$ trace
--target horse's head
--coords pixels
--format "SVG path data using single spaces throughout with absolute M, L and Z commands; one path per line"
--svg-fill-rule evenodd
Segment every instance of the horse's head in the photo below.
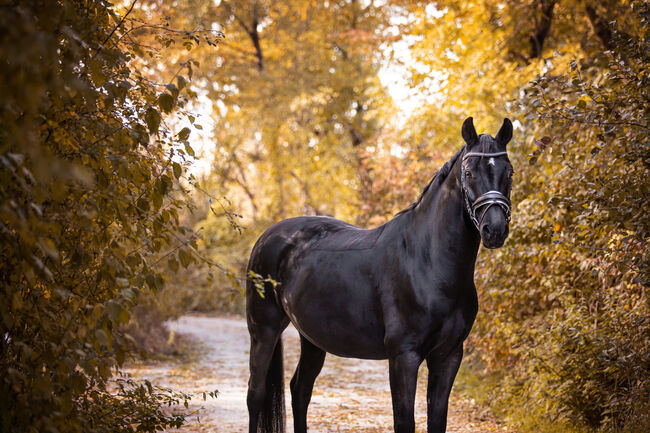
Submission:
M 461 180 L 464 198 L 469 216 L 479 232 L 484 246 L 491 249 L 501 247 L 508 235 L 511 209 L 510 197 L 513 169 L 507 156 L 506 147 L 512 137 L 513 127 L 509 119 L 505 118 L 501 128 L 495 137 L 485 134 L 477 135 L 471 116 L 464 121 L 462 128 L 462 136 L 467 145 L 461 161 Z

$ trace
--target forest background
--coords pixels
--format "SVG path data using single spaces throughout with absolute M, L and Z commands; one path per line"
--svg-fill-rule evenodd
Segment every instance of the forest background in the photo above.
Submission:
M 184 423 L 184 412 L 164 410 L 167 404 L 182 406 L 192 395 L 133 381 L 119 373 L 124 362 L 149 350 L 164 350 L 163 321 L 188 311 L 242 311 L 244 269 L 253 241 L 273 222 L 296 215 L 330 215 L 366 227 L 380 225 L 412 201 L 437 170 L 460 146 L 460 124 L 471 114 L 481 131 L 494 133 L 504 116 L 515 120 L 516 131 L 508 152 L 515 169 L 511 234 L 502 250 L 480 252 L 476 276 L 481 311 L 468 341 L 463 380 L 466 389 L 523 432 L 641 432 L 650 424 L 650 329 L 648 229 L 649 165 L 649 6 L 646 1 L 512 0 L 454 1 L 379 0 L 195 1 L 136 0 L 123 3 L 64 0 L 45 2 L 14 0 L 0 4 L 0 402 L 0 431 L 154 431 Z M 402 85 L 412 96 L 395 101 L 385 77 L 406 70 Z M 204 170 L 196 170 L 196 148 L 202 148 Z

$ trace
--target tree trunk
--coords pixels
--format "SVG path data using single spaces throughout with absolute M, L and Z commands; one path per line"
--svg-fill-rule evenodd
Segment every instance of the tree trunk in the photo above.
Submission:
M 530 36 L 530 40 L 531 46 L 529 58 L 532 59 L 542 57 L 543 47 L 545 41 L 549 33 L 553 16 L 553 10 L 557 0 L 541 0 L 541 17 L 537 23 L 534 34 Z
M 606 21 L 601 17 L 597 13 L 594 7 L 588 4 L 585 8 L 587 15 L 596 35 L 600 40 L 606 50 L 614 50 L 614 45 L 612 42 L 612 33 Z

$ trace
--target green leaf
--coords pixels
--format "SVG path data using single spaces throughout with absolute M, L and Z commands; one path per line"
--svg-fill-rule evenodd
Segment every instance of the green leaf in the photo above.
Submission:
M 156 279 L 154 275 L 150 273 L 148 273 L 145 278 L 145 280 L 150 289 L 155 290 L 156 288 Z
M 160 193 L 156 192 L 154 192 L 153 195 L 152 199 L 153 199 L 154 210 L 157 211 L 160 209 L 163 203 L 163 197 Z
M 163 229 L 163 224 L 157 219 L 156 218 L 153 222 L 153 231 L 156 235 L 160 234 Z
M 119 303 L 114 300 L 111 300 L 107 302 L 105 309 L 110 319 L 114 322 L 118 322 L 120 315 L 121 312 L 123 308 Z
M 166 113 L 168 113 L 172 111 L 174 103 L 174 98 L 170 94 L 165 92 L 160 95 L 158 99 L 158 104 L 162 111 Z
M 185 87 L 187 83 L 186 79 L 182 76 L 180 76 L 180 75 L 176 77 L 177 81 L 177 86 L 179 90 L 181 90 Z
M 79 373 L 75 373 L 70 379 L 70 383 L 72 387 L 72 389 L 78 393 L 81 393 L 86 387 L 87 381 L 86 383 L 86 378 L 83 374 Z
M 133 269 L 135 269 L 140 263 L 141 259 L 138 253 L 134 253 L 126 257 L 126 261 L 129 266 Z
M 94 82 L 97 86 L 103 86 L 106 81 L 106 76 L 103 71 L 101 62 L 95 60 L 91 60 L 89 63 L 92 78 Z
M 187 268 L 192 261 L 192 257 L 190 253 L 186 250 L 185 249 L 181 249 L 178 254 L 180 260 L 183 267 Z
M 95 332 L 95 337 L 98 342 L 102 345 L 109 347 L 110 347 L 110 341 L 108 336 L 105 331 L 101 329 L 97 329 Z
M 129 322 L 130 318 L 130 313 L 126 308 L 122 308 L 119 315 L 118 320 L 119 323 L 125 324 Z
M 159 275 L 156 275 L 156 287 L 159 291 L 160 290 L 164 288 L 164 280 L 162 275 L 161 274 L 157 274 Z
M 183 141 L 187 140 L 191 132 L 190 128 L 186 127 L 184 127 L 178 134 L 178 136 L 179 140 Z
M 120 347 L 119 346 L 116 350 L 116 359 L 119 366 L 122 366 L 125 360 L 126 356 L 126 352 Z
M 161 118 L 160 113 L 156 110 L 150 107 L 146 111 L 145 116 L 145 120 L 147 124 L 150 134 L 154 134 L 158 133 L 159 127 L 161 122 Z
M 176 162 L 175 161 L 172 165 L 174 175 L 178 180 L 182 174 L 182 168 L 180 164 Z
M 44 376 L 39 376 L 34 380 L 33 385 L 34 390 L 40 394 L 49 395 L 52 391 L 52 384 L 48 377 Z
M 150 206 L 148 201 L 144 198 L 141 198 L 137 200 L 137 207 L 144 211 L 148 211 L 150 210 Z
M 179 91 L 177 87 L 172 83 L 168 84 L 165 87 L 171 94 L 174 99 L 174 100 L 178 97 Z

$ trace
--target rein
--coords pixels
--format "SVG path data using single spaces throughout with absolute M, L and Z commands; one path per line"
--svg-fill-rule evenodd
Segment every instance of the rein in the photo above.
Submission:
M 466 184 L 466 178 L 465 161 L 470 157 L 495 157 L 507 155 L 507 152 L 501 152 L 490 153 L 474 152 L 469 152 L 464 155 L 461 162 L 461 182 L 465 204 L 469 215 L 476 228 L 480 231 L 480 223 L 489 208 L 494 205 L 500 206 L 506 214 L 506 222 L 510 224 L 511 214 L 511 200 L 499 191 L 491 190 L 484 193 L 475 199 L 474 202 L 470 202 Z M 477 219 L 476 212 L 480 210 L 480 215 Z

